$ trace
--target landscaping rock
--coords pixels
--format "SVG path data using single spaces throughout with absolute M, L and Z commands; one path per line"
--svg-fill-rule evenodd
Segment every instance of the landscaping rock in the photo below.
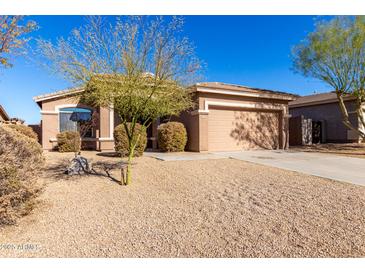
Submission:
M 69 175 L 78 175 L 85 174 L 90 172 L 90 167 L 87 159 L 86 158 L 79 155 L 72 159 L 71 162 L 70 166 L 67 169 L 65 173 Z

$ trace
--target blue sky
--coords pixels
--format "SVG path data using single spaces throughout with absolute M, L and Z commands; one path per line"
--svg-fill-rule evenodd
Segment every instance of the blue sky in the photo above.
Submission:
M 313 30 L 316 17 L 312 16 L 185 16 L 185 33 L 193 42 L 196 47 L 197 54 L 207 65 L 204 75 L 206 81 L 213 81 L 240 84 L 253 87 L 264 88 L 289 92 L 303 95 L 327 91 L 331 89 L 319 80 L 306 78 L 294 73 L 291 69 L 292 64 L 290 57 L 291 47 L 301 41 L 307 33 Z M 16 57 L 13 68 L 0 71 L 0 102 L 11 117 L 17 117 L 25 119 L 28 124 L 39 123 L 40 119 L 39 108 L 32 100 L 33 96 L 51 92 L 70 87 L 71 84 L 41 68 L 27 61 L 21 57 Z M 41 28 L 32 36 L 52 39 L 61 36 L 67 36 L 72 29 L 83 24 L 84 20 L 82 16 L 32 16 L 28 19 L 35 20 Z

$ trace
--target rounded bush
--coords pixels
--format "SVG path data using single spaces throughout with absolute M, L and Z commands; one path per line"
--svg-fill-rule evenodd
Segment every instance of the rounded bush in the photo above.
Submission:
M 58 134 L 57 135 L 58 151 L 61 152 L 79 152 L 81 149 L 81 141 L 79 132 L 69 131 L 65 131 Z
M 129 151 L 129 146 L 127 134 L 125 128 L 123 124 L 121 124 L 116 127 L 115 127 L 114 131 L 115 151 L 118 152 L 121 156 L 125 156 L 128 155 Z M 146 128 L 141 125 L 142 124 L 137 123 L 135 126 L 134 130 L 135 134 L 141 133 L 135 149 L 134 152 L 134 156 L 139 157 L 137 156 L 142 156 L 147 144 L 147 135 Z M 129 129 L 131 125 L 129 122 L 127 125 Z
M 187 133 L 185 127 L 182 123 L 178 122 L 168 122 L 164 124 L 161 124 L 158 128 L 158 143 L 159 147 L 162 151 L 169 152 L 177 152 L 184 151 L 187 141 Z
M 24 135 L 36 140 L 37 142 L 38 140 L 38 136 L 31 127 L 27 126 L 23 124 L 8 124 L 6 126 L 19 132 Z
M 10 224 L 15 222 L 16 218 L 29 212 L 33 199 L 39 191 L 41 187 L 37 180 L 44 164 L 44 160 L 42 148 L 38 142 L 6 126 L 0 126 L 0 213 L 0 226 L 6 224 Z

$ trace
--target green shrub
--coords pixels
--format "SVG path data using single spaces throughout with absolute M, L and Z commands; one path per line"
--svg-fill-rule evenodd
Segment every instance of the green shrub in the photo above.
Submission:
M 128 138 L 123 124 L 121 124 L 114 128 L 115 151 L 121 154 L 121 156 L 125 156 L 128 155 L 129 149 L 128 142 Z M 146 128 L 141 125 L 138 123 L 136 123 L 134 131 L 136 135 L 139 131 L 140 132 L 140 136 L 138 141 L 134 152 L 134 156 L 139 157 L 137 156 L 142 156 L 147 144 L 147 135 Z M 127 124 L 128 128 L 130 128 L 130 123 Z
M 31 208 L 28 206 L 32 204 L 33 199 L 40 190 L 40 186 L 37 179 L 44 163 L 44 159 L 41 146 L 37 141 L 22 134 L 6 126 L 0 126 L 0 225 L 9 224 L 14 223 L 17 217 L 27 214 Z
M 57 135 L 58 152 L 79 152 L 81 149 L 81 141 L 79 132 L 69 131 L 65 131 L 58 134 Z
M 182 123 L 178 122 L 168 122 L 164 124 L 161 124 L 158 128 L 158 143 L 159 147 L 162 151 L 171 152 L 175 152 L 184 151 L 187 141 L 187 133 L 185 127 Z
M 23 124 L 9 124 L 5 126 L 7 126 L 25 135 L 38 141 L 38 136 L 31 127 L 27 126 Z

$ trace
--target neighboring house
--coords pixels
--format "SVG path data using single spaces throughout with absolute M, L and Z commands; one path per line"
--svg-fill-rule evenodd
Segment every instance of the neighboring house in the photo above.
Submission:
M 322 143 L 339 142 L 359 142 L 361 140 L 357 133 L 353 130 L 348 129 L 342 122 L 342 113 L 341 113 L 336 93 L 332 92 L 324 93 L 300 97 L 296 100 L 289 103 L 289 109 L 292 119 L 297 119 L 297 121 L 308 119 L 312 119 L 313 129 L 312 134 L 317 135 L 317 139 L 314 143 L 318 141 Z M 362 126 L 361 125 L 358 120 L 356 112 L 356 102 L 354 97 L 345 97 L 345 104 L 349 114 L 349 118 L 352 124 L 356 127 Z M 295 137 L 297 131 L 291 128 L 290 129 L 291 139 Z M 297 118 L 301 116 L 301 120 Z
M 24 122 L 24 120 L 17 118 L 10 118 L 8 114 L 6 112 L 4 108 L 0 105 L 0 124 L 23 124 Z
M 263 149 L 283 149 L 288 147 L 288 103 L 297 97 L 292 94 L 262 89 L 252 88 L 236 85 L 213 82 L 199 83 L 191 87 L 195 94 L 196 108 L 182 113 L 179 117 L 172 117 L 171 120 L 177 120 L 183 122 L 187 129 L 188 135 L 188 143 L 186 149 L 192 151 L 224 151 L 262 148 Z M 87 106 L 79 104 L 77 95 L 84 91 L 82 88 L 77 88 L 34 97 L 35 101 L 41 109 L 42 120 L 41 124 L 42 130 L 42 147 L 47 150 L 53 149 L 56 145 L 56 135 L 60 132 L 66 130 L 76 130 L 77 124 L 69 119 L 73 112 L 91 113 L 92 109 Z M 95 110 L 99 113 L 99 123 L 82 142 L 95 150 L 114 150 L 113 129 L 119 124 L 119 120 L 112 108 L 99 108 Z M 157 148 L 157 127 L 161 122 L 159 118 L 148 130 L 148 147 Z
M 0 104 L 0 123 L 3 123 L 10 120 L 10 118 L 3 107 Z

